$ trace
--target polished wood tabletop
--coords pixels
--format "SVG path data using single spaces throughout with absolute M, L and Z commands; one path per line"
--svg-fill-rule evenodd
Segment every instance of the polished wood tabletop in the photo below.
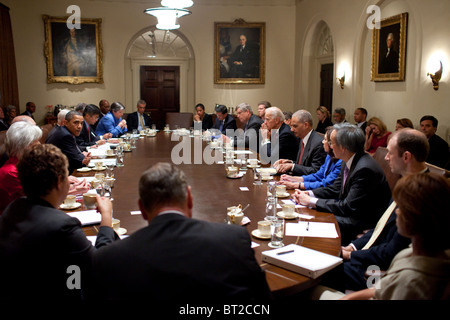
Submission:
M 262 185 L 254 185 L 253 171 L 249 168 L 243 177 L 238 179 L 227 178 L 224 164 L 215 164 L 207 165 L 203 160 L 199 162 L 198 149 L 204 154 L 214 156 L 216 152 L 220 152 L 219 156 L 222 157 L 222 151 L 213 149 L 199 137 L 180 136 L 159 131 L 155 137 L 142 137 L 136 141 L 136 149 L 124 154 L 124 167 L 115 167 L 114 172 L 116 180 L 112 190 L 113 204 L 113 216 L 121 221 L 121 227 L 126 228 L 129 235 L 148 224 L 140 215 L 132 215 L 130 211 L 138 211 L 138 182 L 142 172 L 158 162 L 172 162 L 172 152 L 175 157 L 183 156 L 187 163 L 182 163 L 178 165 L 185 173 L 192 190 L 194 203 L 193 218 L 213 222 L 224 223 L 227 216 L 227 207 L 238 205 L 251 205 L 245 211 L 245 215 L 250 219 L 250 223 L 245 226 L 249 232 L 253 242 L 260 244 L 254 249 L 256 259 L 265 271 L 268 284 L 275 297 L 288 295 L 300 292 L 317 283 L 318 279 L 314 280 L 279 267 L 262 262 L 260 252 L 271 249 L 268 245 L 271 240 L 263 240 L 253 237 L 250 233 L 257 228 L 257 222 L 264 219 L 267 193 L 267 183 L 263 181 Z M 300 208 L 295 210 L 302 214 L 314 216 L 310 222 L 330 222 L 335 224 L 339 238 L 321 238 L 285 236 L 283 243 L 288 244 L 294 243 L 332 255 L 339 255 L 341 245 L 339 228 L 334 215 L 306 208 Z M 73 173 L 80 177 L 94 175 L 93 171 L 86 173 Z M 85 228 L 86 234 L 92 234 L 93 228 Z M 182 140 L 185 139 L 184 150 L 180 152 Z M 249 191 L 241 191 L 239 187 L 247 187 Z M 299 218 L 285 221 L 287 222 L 297 222 Z M 195 149 L 197 153 L 197 159 L 194 155 Z M 191 145 L 191 150 L 185 147 Z

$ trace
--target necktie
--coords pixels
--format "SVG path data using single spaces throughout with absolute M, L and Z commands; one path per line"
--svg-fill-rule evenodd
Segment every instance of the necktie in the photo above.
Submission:
M 219 126 L 219 131 L 222 132 L 224 121 L 221 121 L 220 128 Z
M 87 129 L 88 129 L 89 141 L 90 143 L 91 141 L 91 135 L 90 126 L 88 126 Z
M 145 125 L 143 119 L 143 115 L 139 115 L 141 127 L 142 127 L 142 131 L 145 127 Z
M 342 182 L 342 187 L 341 191 L 343 192 L 348 175 L 349 171 L 349 170 L 346 164 L 345 165 L 344 172 L 344 176 Z
M 378 222 L 375 228 L 371 237 L 364 247 L 361 249 L 364 250 L 369 249 L 373 244 L 381 233 L 385 225 L 392 213 L 396 207 L 396 203 L 394 200 L 385 212 Z
M 300 145 L 301 150 L 298 160 L 298 164 L 301 164 L 302 159 L 304 151 L 304 144 L 302 139 L 301 143 L 301 147 Z

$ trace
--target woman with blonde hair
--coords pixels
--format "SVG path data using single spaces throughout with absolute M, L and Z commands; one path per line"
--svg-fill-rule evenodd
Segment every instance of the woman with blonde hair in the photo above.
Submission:
M 366 132 L 365 151 L 373 155 L 378 147 L 386 147 L 387 145 L 388 139 L 391 134 L 391 132 L 387 130 L 387 128 L 383 121 L 376 117 L 372 117 L 368 122 L 368 124 L 366 128 Z
M 332 126 L 333 126 L 333 124 L 331 120 L 331 116 L 329 111 L 326 107 L 322 106 L 320 106 L 316 109 L 316 113 L 318 120 L 318 125 L 317 123 L 316 131 L 320 133 L 325 134 L 326 130 L 327 127 Z

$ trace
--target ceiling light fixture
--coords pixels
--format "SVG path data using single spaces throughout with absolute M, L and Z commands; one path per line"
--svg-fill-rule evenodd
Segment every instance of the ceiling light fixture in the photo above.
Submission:
M 158 20 L 156 27 L 162 30 L 172 30 L 180 28 L 180 26 L 178 23 L 178 19 L 183 16 L 191 14 L 189 10 L 183 8 L 189 7 L 193 5 L 193 0 L 162 0 L 161 3 L 164 7 L 154 8 L 149 8 L 143 11 L 144 13 L 155 16 Z

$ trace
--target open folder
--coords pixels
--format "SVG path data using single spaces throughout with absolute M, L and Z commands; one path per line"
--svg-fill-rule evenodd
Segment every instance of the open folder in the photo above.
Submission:
M 342 263 L 342 258 L 334 256 L 304 247 L 292 244 L 279 248 L 262 252 L 262 261 L 278 266 L 314 279 L 318 277 Z
M 67 212 L 68 215 L 78 219 L 80 222 L 82 226 L 92 225 L 95 224 L 99 224 L 101 221 L 101 214 L 95 210 L 86 210 L 88 211 L 83 211 Z

